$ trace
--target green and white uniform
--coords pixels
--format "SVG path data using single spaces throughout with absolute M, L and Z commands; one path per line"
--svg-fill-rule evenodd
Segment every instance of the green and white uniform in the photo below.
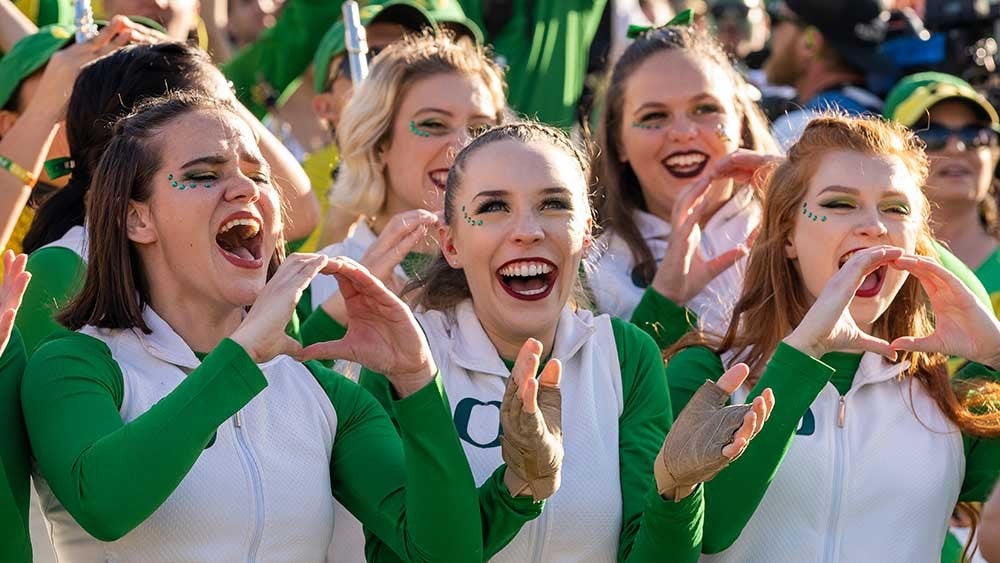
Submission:
M 28 522 L 30 490 L 30 452 L 20 405 L 20 388 L 25 365 L 24 348 L 16 328 L 0 358 L 0 529 L 2 536 L 0 543 L 0 561 L 15 563 L 31 563 L 32 553 Z
M 659 349 L 649 336 L 627 322 L 566 307 L 560 317 L 550 357 L 562 360 L 562 428 L 565 453 L 559 491 L 548 500 L 540 518 L 526 525 L 506 548 L 487 543 L 484 553 L 494 561 L 694 561 L 699 553 L 704 506 L 701 488 L 680 502 L 667 501 L 658 495 L 652 473 L 654 459 L 673 420 Z M 503 466 L 500 444 L 499 408 L 513 362 L 500 357 L 476 317 L 471 300 L 465 300 L 449 311 L 431 311 L 418 314 L 448 393 L 454 422 L 477 483 L 486 483 Z M 386 378 L 365 370 L 360 381 L 387 407 L 392 395 Z
M 1000 247 L 997 247 L 990 255 L 975 271 L 976 276 L 983 284 L 990 297 L 994 312 L 1000 313 Z
M 894 365 L 873 354 L 830 353 L 818 360 L 781 343 L 752 391 L 743 388 L 734 395 L 734 402 L 749 401 L 767 387 L 772 389 L 777 400 L 768 422 L 743 454 L 706 486 L 706 504 L 735 495 L 752 497 L 745 506 L 760 502 L 755 512 L 732 511 L 725 517 L 740 522 L 749 521 L 739 537 L 716 537 L 707 518 L 704 546 L 707 561 L 867 561 L 938 562 L 955 502 L 985 499 L 1000 471 L 1000 442 L 964 437 L 917 380 L 898 377 L 905 365 Z M 667 369 L 674 409 L 677 413 L 706 378 L 716 380 L 724 371 L 721 359 L 705 348 L 688 348 L 671 359 Z
M 316 364 L 303 365 L 284 355 L 258 366 L 233 340 L 225 339 L 202 359 L 148 306 L 143 317 L 153 332 L 88 328 L 44 344 L 30 360 L 21 392 L 25 421 L 37 461 L 37 486 L 57 553 L 65 560 L 220 561 L 250 560 L 319 561 L 325 559 L 333 527 L 333 497 L 339 500 L 371 528 L 384 544 L 373 548 L 376 561 L 393 550 L 407 560 L 466 561 L 481 558 L 482 543 L 479 499 L 450 420 L 445 393 L 438 378 L 408 398 L 392 403 L 400 435 L 376 401 L 356 384 Z

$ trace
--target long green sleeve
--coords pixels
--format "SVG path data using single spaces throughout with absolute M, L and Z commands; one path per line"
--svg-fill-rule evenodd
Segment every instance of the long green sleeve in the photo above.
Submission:
M 438 377 L 408 398 L 392 402 L 392 411 L 400 426 L 398 435 L 386 412 L 370 394 L 346 378 L 315 363 L 309 363 L 309 368 L 327 393 L 338 415 L 338 426 L 331 459 L 332 490 L 335 497 L 384 543 L 368 553 L 370 561 L 394 561 L 399 557 L 407 561 L 477 561 L 483 559 L 478 501 L 473 478 L 452 422 L 446 394 Z
M 104 342 L 82 334 L 74 333 L 41 346 L 29 362 L 22 387 L 22 404 L 27 430 L 40 472 L 44 475 L 54 494 L 79 524 L 94 537 L 105 542 L 121 538 L 151 515 L 168 497 L 187 474 L 219 426 L 267 386 L 263 374 L 239 345 L 228 339 L 223 340 L 183 382 L 141 416 L 125 424 L 119 413 L 124 391 L 121 371 Z
M 31 561 L 32 555 L 28 523 L 28 513 L 30 486 L 30 453 L 20 406 L 20 388 L 25 365 L 24 348 L 16 328 L 0 358 L 0 529 L 4 537 L 0 544 L 0 561 L 16 563 L 27 563 Z
M 632 314 L 630 322 L 640 328 L 653 337 L 661 350 L 668 348 L 680 340 L 682 336 L 696 326 L 697 316 L 686 308 L 678 305 L 655 290 L 651 287 L 647 287 Z
M 307 345 L 319 342 L 342 339 L 346 332 L 346 328 L 331 317 L 326 312 L 322 307 L 317 307 L 315 310 L 308 314 L 301 326 L 301 339 L 303 344 Z
M 706 511 L 702 551 L 706 553 L 718 553 L 729 547 L 738 537 L 761 501 L 791 443 L 799 422 L 834 373 L 834 369 L 824 363 L 782 343 L 778 347 L 747 399 L 751 400 L 770 387 L 778 399 L 767 423 L 741 456 L 705 485 Z M 715 380 L 724 372 L 722 361 L 707 348 L 687 348 L 673 357 L 667 365 L 667 376 L 674 400 L 674 411 L 678 414 L 690 398 L 695 380 L 699 387 L 706 379 Z
M 973 271 L 963 262 L 940 243 L 934 239 L 933 244 L 934 248 L 938 255 L 938 260 L 945 268 L 958 277 L 977 298 L 991 310 L 993 310 L 991 300 L 989 294 L 983 284 Z
M 535 518 L 540 514 L 544 503 L 536 503 L 529 497 L 513 497 L 502 480 L 506 465 L 502 465 L 478 488 L 480 518 L 482 529 L 482 561 L 488 560 L 507 545 L 517 534 L 525 523 Z M 394 424 L 399 428 L 400 422 L 392 409 L 394 393 L 387 377 L 363 368 L 358 383 L 370 393 L 381 406 L 389 412 Z M 369 559 L 373 560 L 373 554 L 385 555 L 383 547 L 370 541 L 371 534 L 366 528 L 366 536 L 370 539 L 365 546 Z M 379 561 L 395 561 L 390 557 L 378 557 Z M 454 425 L 449 412 L 449 424 L 453 433 Z M 462 463 L 467 464 L 463 453 Z
M 86 271 L 86 264 L 74 251 L 63 247 L 46 247 L 33 252 L 27 260 L 26 270 L 32 274 L 32 280 L 28 285 L 16 318 L 15 323 L 22 336 L 26 353 L 29 358 L 37 347 L 51 335 L 58 332 L 69 332 L 54 319 L 57 312 L 69 302 L 81 290 Z
M 622 501 L 622 527 L 619 540 L 619 560 L 633 562 L 658 561 L 697 561 L 701 548 L 701 532 L 704 514 L 704 505 L 700 486 L 695 493 L 678 502 L 665 500 L 657 493 L 653 471 L 654 460 L 662 446 L 673 419 L 667 381 L 659 348 L 651 337 L 632 324 L 616 319 L 611 319 L 622 376 L 623 412 L 619 419 L 619 460 Z
M 1000 439 L 990 439 L 963 435 L 966 462 L 965 477 L 959 499 L 964 502 L 982 502 L 986 500 L 1000 476 Z M 1000 381 L 1000 373 L 980 364 L 969 362 L 955 375 L 956 379 L 983 379 L 995 381 Z

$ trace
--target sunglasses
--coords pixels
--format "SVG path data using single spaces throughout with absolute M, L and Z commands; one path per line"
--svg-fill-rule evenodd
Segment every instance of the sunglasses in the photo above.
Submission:
M 960 150 L 974 149 L 984 147 L 997 147 L 1000 143 L 1000 133 L 989 127 L 971 124 L 958 129 L 953 129 L 939 124 L 931 123 L 926 129 L 915 131 L 916 135 L 924 142 L 928 151 L 939 151 L 945 148 L 950 138 L 955 137 L 960 144 Z

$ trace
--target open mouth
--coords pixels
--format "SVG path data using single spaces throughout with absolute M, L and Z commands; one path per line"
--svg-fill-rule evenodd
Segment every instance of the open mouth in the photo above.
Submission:
M 968 176 L 971 174 L 971 170 L 967 167 L 961 164 L 948 164 L 943 166 L 936 172 L 936 176 L 944 178 L 963 178 Z
M 878 268 L 866 276 L 858 290 L 854 293 L 856 297 L 867 298 L 877 296 L 882 289 L 888 267 L 889 266 L 883 265 Z M 859 248 L 850 251 L 844 254 L 840 259 L 838 268 L 843 267 L 846 263 L 855 253 L 865 249 Z
M 250 212 L 239 212 L 231 215 L 224 220 L 215 237 L 217 247 L 225 258 L 234 265 L 241 268 L 255 269 L 263 266 L 262 254 L 261 250 L 262 244 L 261 221 Z
M 436 169 L 431 171 L 427 174 L 430 181 L 436 188 L 442 191 L 446 190 L 446 186 L 449 169 Z
M 678 178 L 692 178 L 698 176 L 703 172 L 709 161 L 708 155 L 700 151 L 686 151 L 673 153 L 662 161 L 663 165 L 670 174 Z
M 543 299 L 551 293 L 558 275 L 558 268 L 550 261 L 540 258 L 526 258 L 509 261 L 497 269 L 496 275 L 501 285 L 508 294 L 517 299 L 528 301 L 533 301 Z

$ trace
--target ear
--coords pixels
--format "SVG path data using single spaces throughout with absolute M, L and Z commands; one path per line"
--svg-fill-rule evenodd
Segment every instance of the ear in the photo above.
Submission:
M 129 204 L 126 221 L 127 233 L 130 241 L 140 244 L 151 244 L 157 242 L 158 237 L 151 214 L 148 202 L 139 202 L 131 200 Z
M 792 260 L 797 259 L 797 253 L 794 242 L 794 232 L 791 232 L 786 240 L 785 247 L 785 251 L 786 257 Z
M 593 217 L 587 217 L 585 226 L 583 247 L 585 250 L 590 248 L 593 243 Z
M 821 33 L 816 28 L 809 26 L 802 33 L 802 45 L 807 56 L 812 57 L 818 55 L 824 46 L 824 39 Z
M 4 138 L 9 130 L 11 129 L 18 118 L 18 114 L 8 110 L 0 110 L 0 139 Z
M 452 230 L 449 225 L 443 224 L 438 227 L 438 238 L 440 248 L 445 259 L 453 268 L 458 269 L 463 268 L 461 258 L 454 244 L 454 240 Z
M 311 106 L 316 116 L 332 123 L 339 121 L 339 116 L 335 112 L 334 95 L 330 92 L 313 95 L 311 102 Z

